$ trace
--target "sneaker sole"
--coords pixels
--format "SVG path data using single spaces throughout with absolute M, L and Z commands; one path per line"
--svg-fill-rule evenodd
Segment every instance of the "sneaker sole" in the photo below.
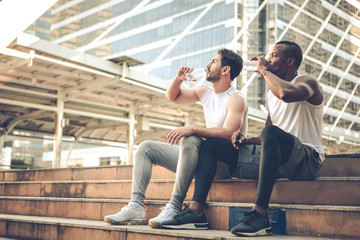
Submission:
M 195 230 L 193 229 L 204 230 L 209 229 L 209 224 L 207 223 L 187 223 L 189 224 L 175 225 L 162 225 L 162 228 L 175 229 L 190 229 Z
M 237 232 L 233 233 L 233 234 L 245 236 L 264 236 L 271 235 L 272 233 L 272 228 L 270 227 L 268 228 L 260 229 L 259 231 L 255 232 Z
M 147 223 L 147 221 L 145 220 L 132 220 L 119 222 L 110 220 L 108 219 L 104 219 L 105 222 L 110 224 L 113 225 L 146 225 Z

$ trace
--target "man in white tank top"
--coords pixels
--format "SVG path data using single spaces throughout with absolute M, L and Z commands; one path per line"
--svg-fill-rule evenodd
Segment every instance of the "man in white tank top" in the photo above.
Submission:
M 324 159 L 321 137 L 322 131 L 323 109 L 323 93 L 317 80 L 308 76 L 300 76 L 297 72 L 302 60 L 302 50 L 296 43 L 287 41 L 280 41 L 273 46 L 268 61 L 262 56 L 258 56 L 251 59 L 257 62 L 257 70 L 263 77 L 269 89 L 268 100 L 269 113 L 266 121 L 266 125 L 260 136 L 247 138 L 238 131 L 233 134 L 232 139 L 234 147 L 238 147 L 244 144 L 261 144 L 258 190 L 256 200 L 252 209 L 238 225 L 231 229 L 233 234 L 250 236 L 271 234 L 271 227 L 266 212 L 275 180 L 279 177 L 286 177 L 292 180 L 313 180 L 316 176 Z
M 203 106 L 206 123 L 206 127 L 192 125 L 175 128 L 168 135 L 168 143 L 164 143 L 152 141 L 145 141 L 140 144 L 135 155 L 132 182 L 132 191 L 130 203 L 121 209 L 122 210 L 116 214 L 105 216 L 104 221 L 113 224 L 146 224 L 146 218 L 144 206 L 145 193 L 151 177 L 152 164 L 160 165 L 176 173 L 176 177 L 171 200 L 157 217 L 150 219 L 149 225 L 154 228 L 160 228 L 163 221 L 168 220 L 180 212 L 182 204 L 195 173 L 198 159 L 199 150 L 204 138 L 210 138 L 215 137 L 230 140 L 233 132 L 239 129 L 246 133 L 247 131 L 247 105 L 245 97 L 237 90 L 231 86 L 232 80 L 238 76 L 242 69 L 242 60 L 240 56 L 232 51 L 227 49 L 221 49 L 218 53 L 206 67 L 206 80 L 212 83 L 212 87 L 205 85 L 201 85 L 191 89 L 182 89 L 181 84 L 186 79 L 185 75 L 194 69 L 184 66 L 180 67 L 175 78 L 171 83 L 166 94 L 167 99 L 174 102 L 181 103 L 194 103 L 200 101 Z M 177 146 L 178 142 L 181 146 Z

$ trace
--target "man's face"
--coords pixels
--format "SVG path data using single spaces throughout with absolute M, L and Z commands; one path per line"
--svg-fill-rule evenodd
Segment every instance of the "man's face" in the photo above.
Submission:
M 219 54 L 217 54 L 207 66 L 207 69 L 206 80 L 210 82 L 215 82 L 219 80 L 220 78 L 222 66 L 221 68 L 221 55 Z
M 288 57 L 287 58 L 285 53 L 286 49 L 286 46 L 282 44 L 278 44 L 273 46 L 269 54 L 268 64 L 267 67 L 268 71 L 269 71 L 278 76 L 280 76 L 286 71 L 288 67 L 287 63 Z

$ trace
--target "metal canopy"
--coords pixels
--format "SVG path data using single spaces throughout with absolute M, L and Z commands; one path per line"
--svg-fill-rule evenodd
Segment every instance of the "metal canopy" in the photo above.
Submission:
M 0 54 L 0 126 L 3 132 L 2 143 L 6 140 L 6 136 L 13 130 L 16 130 L 52 136 L 56 133 L 57 119 L 58 114 L 64 112 L 60 124 L 63 136 L 70 137 L 105 141 L 128 142 L 130 135 L 134 136 L 133 144 L 137 144 L 147 138 L 164 141 L 169 129 L 182 125 L 186 122 L 203 125 L 203 115 L 201 106 L 197 104 L 189 105 L 185 104 L 177 105 L 166 100 L 164 96 L 166 85 L 165 81 L 131 70 L 127 66 L 137 63 L 134 59 L 121 58 L 121 65 L 44 41 L 28 35 L 22 35 Z M 132 134 L 129 133 L 130 125 L 134 127 L 138 121 L 142 121 L 138 128 L 132 128 Z M 60 106 L 63 102 L 63 110 Z

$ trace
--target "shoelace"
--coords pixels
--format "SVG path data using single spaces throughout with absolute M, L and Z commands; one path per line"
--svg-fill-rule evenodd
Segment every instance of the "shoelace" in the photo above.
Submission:
M 186 214 L 190 211 L 191 211 L 189 207 L 189 205 L 185 204 L 183 204 L 183 209 L 176 215 L 173 217 L 176 218 L 182 216 Z
M 244 223 L 245 223 L 245 224 L 253 222 L 253 220 L 259 216 L 259 214 L 255 211 L 252 211 L 248 212 L 244 214 L 245 216 L 243 220 L 240 221 Z
M 174 209 L 169 208 L 166 206 L 161 208 L 160 207 L 161 213 L 162 215 L 169 216 L 170 215 L 173 210 L 174 212 Z
M 183 207 L 182 207 L 181 211 L 184 211 L 188 209 L 189 207 L 189 205 L 185 203 L 183 203 Z

